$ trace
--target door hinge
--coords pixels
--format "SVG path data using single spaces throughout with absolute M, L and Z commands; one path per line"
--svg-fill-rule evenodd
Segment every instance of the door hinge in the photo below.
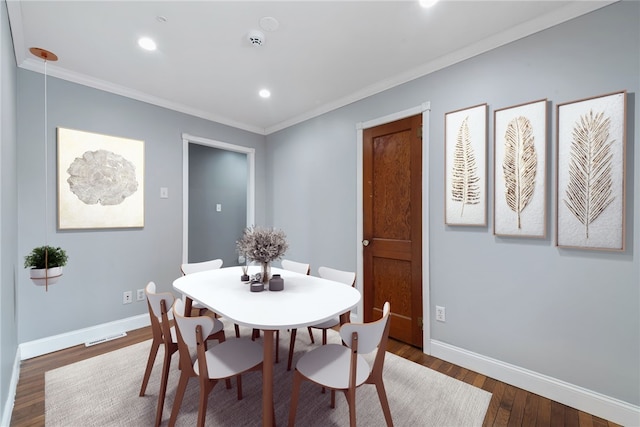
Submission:
M 417 320 L 418 320 L 418 324 L 421 330 L 423 329 L 423 319 L 422 317 L 418 317 Z

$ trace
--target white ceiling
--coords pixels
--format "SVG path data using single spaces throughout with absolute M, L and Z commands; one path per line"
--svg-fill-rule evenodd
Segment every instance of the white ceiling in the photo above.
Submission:
M 442 1 L 429 9 L 420 8 L 417 1 L 153 1 L 56 1 L 6 0 L 18 67 L 40 72 L 44 69 L 43 61 L 29 53 L 29 47 L 41 47 L 58 55 L 58 62 L 47 62 L 47 74 L 254 132 L 267 134 L 371 95 L 604 6 L 612 1 Z M 275 17 L 280 25 L 276 31 L 264 31 L 265 43 L 260 47 L 251 46 L 246 37 L 250 30 L 260 30 L 260 19 L 264 17 Z M 137 45 L 137 38 L 144 35 L 154 38 L 159 46 L 156 52 L 143 51 Z M 264 86 L 272 91 L 271 99 L 261 99 L 256 92 Z M 166 22 L 159 22 L 158 16 L 166 17 Z

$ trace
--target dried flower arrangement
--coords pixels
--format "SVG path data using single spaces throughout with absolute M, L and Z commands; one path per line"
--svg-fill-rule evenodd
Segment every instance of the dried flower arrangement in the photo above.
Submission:
M 284 231 L 273 228 L 260 227 L 253 226 L 245 228 L 243 235 L 236 243 L 236 248 L 238 253 L 245 256 L 248 259 L 262 263 L 268 263 L 281 258 L 285 253 L 288 247 Z

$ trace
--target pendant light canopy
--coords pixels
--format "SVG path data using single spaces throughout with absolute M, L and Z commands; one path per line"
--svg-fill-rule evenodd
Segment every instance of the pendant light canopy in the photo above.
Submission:
M 57 61 L 58 59 L 57 55 L 47 50 L 41 48 L 35 47 L 31 47 L 29 50 L 33 55 L 38 57 L 46 61 Z

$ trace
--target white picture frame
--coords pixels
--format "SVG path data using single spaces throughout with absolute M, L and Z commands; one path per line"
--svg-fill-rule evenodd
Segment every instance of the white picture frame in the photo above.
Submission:
M 445 198 L 444 202 L 445 212 L 445 224 L 452 226 L 487 226 L 487 118 L 488 106 L 486 103 L 446 113 L 445 118 Z
M 57 128 L 57 148 L 58 226 L 59 230 L 80 229 L 123 228 L 144 227 L 144 141 L 118 137 L 64 128 Z
M 556 247 L 602 250 L 623 251 L 625 247 L 626 165 L 626 90 L 557 105 L 557 155 L 556 174 L 557 178 L 556 193 Z
M 547 98 L 496 110 L 494 116 L 494 236 L 505 236 L 546 238 L 546 209 L 547 185 L 546 174 L 548 105 Z

